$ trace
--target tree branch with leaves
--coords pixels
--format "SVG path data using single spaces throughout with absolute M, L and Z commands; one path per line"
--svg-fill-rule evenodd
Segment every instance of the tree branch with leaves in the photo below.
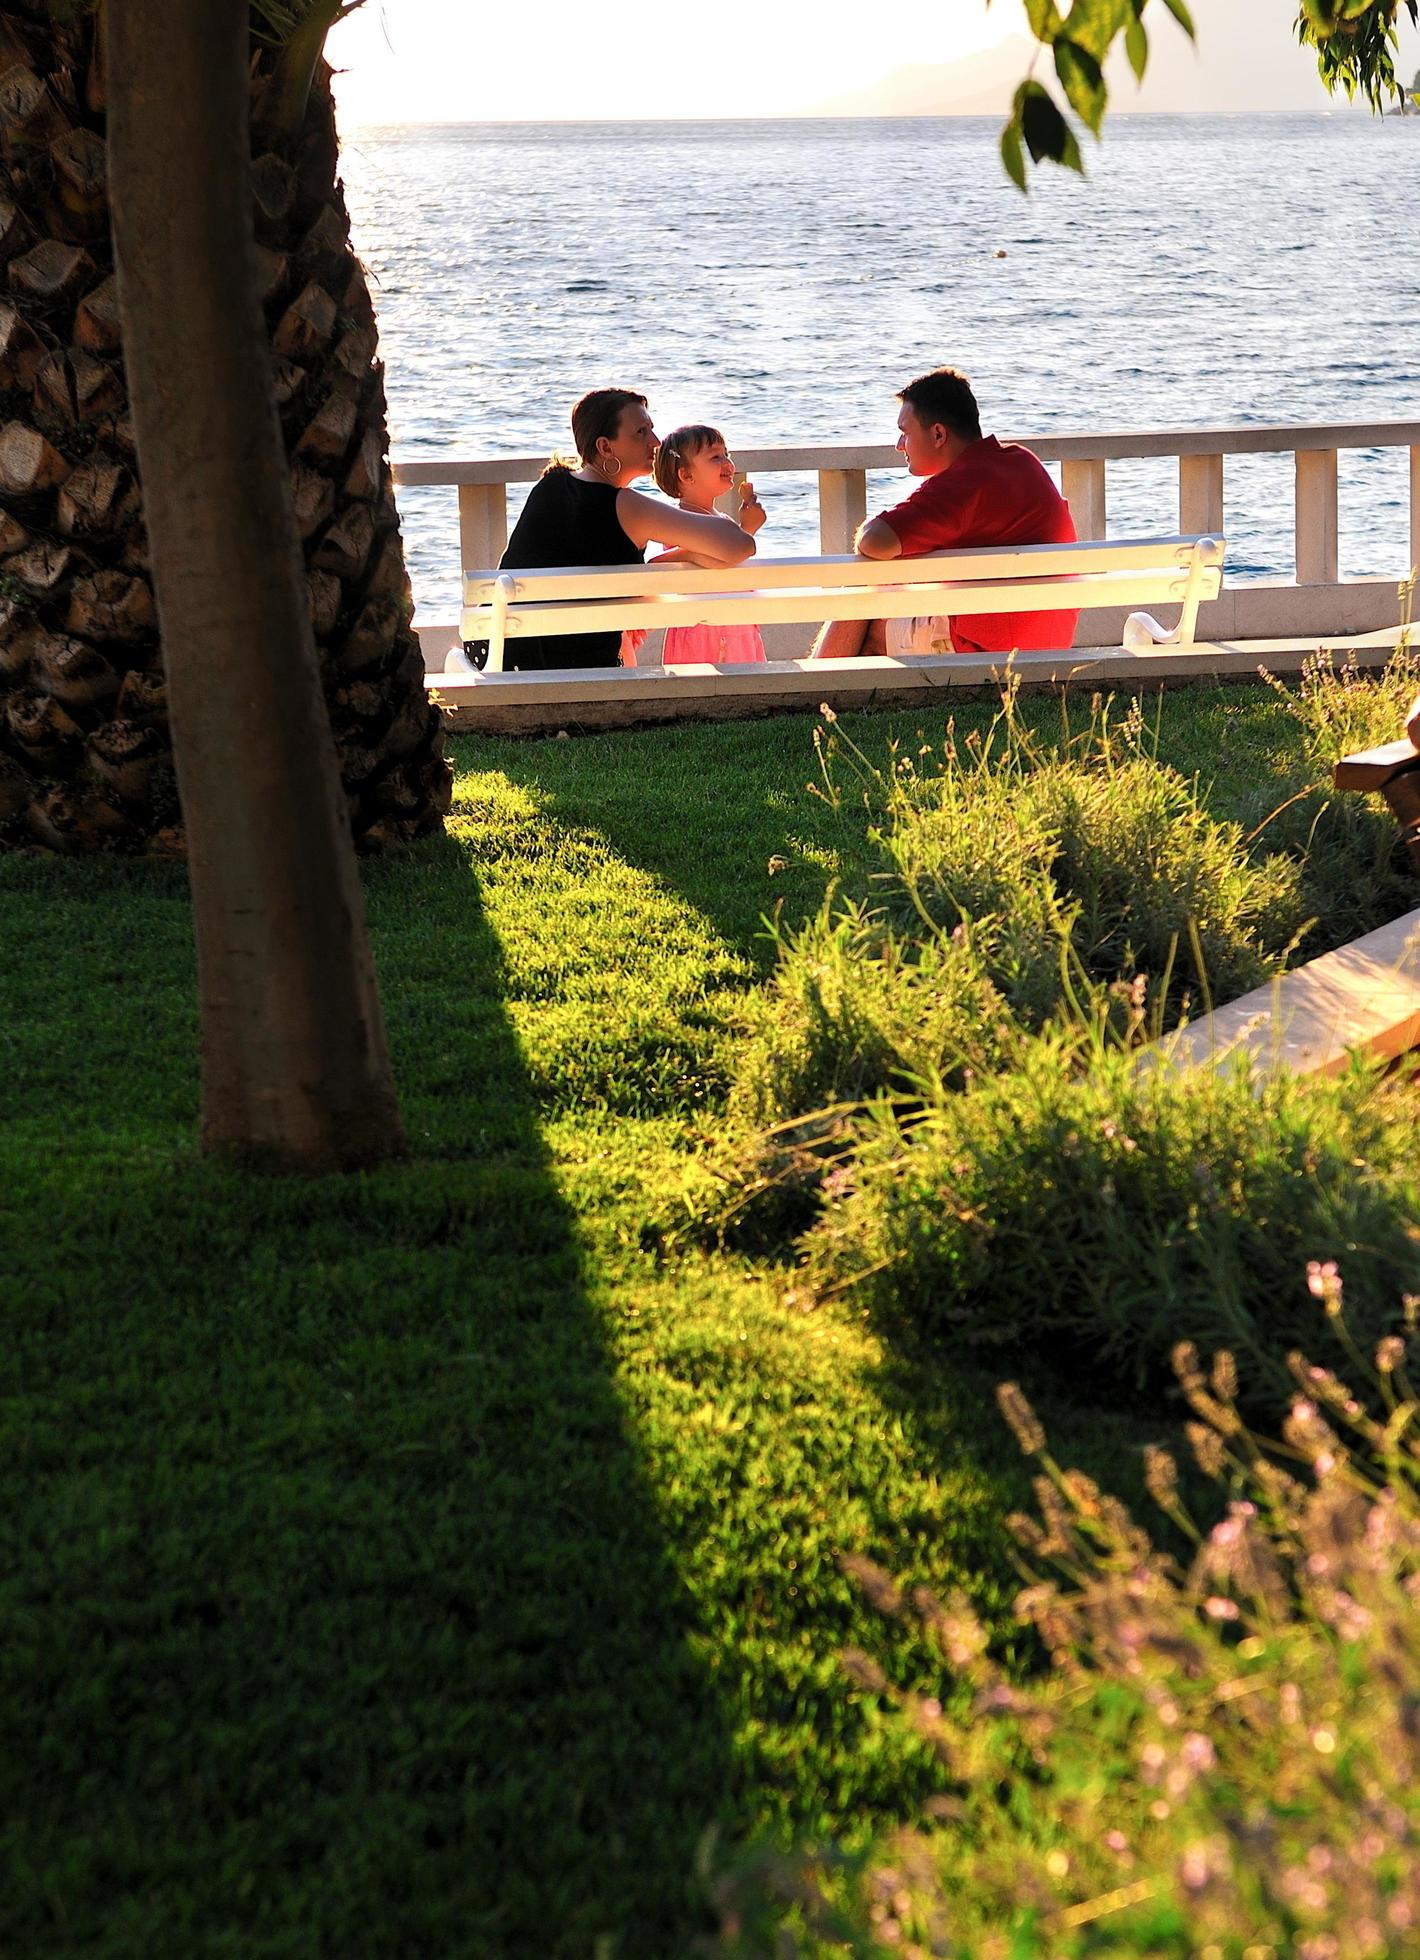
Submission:
M 1098 138 L 1109 102 L 1104 63 L 1121 44 L 1136 79 L 1142 82 L 1150 56 L 1149 27 L 1167 13 L 1179 30 L 1195 40 L 1196 29 L 1186 0 L 1026 0 L 1027 21 L 1038 45 L 1031 71 L 1018 89 L 1000 140 L 1002 161 L 1009 176 L 1024 192 L 1031 163 L 1047 161 L 1084 173 L 1083 157 L 1066 109 Z M 1316 51 L 1319 74 L 1328 91 L 1354 99 L 1358 94 L 1376 113 L 1407 95 L 1395 72 L 1400 19 L 1420 20 L 1420 0 L 1302 0 L 1294 20 L 1298 41 Z M 1036 70 L 1047 53 L 1053 63 L 1055 91 L 1037 77 Z

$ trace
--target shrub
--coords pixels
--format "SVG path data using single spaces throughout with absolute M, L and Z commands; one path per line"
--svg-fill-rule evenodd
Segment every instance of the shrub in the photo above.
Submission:
M 866 906 L 832 898 L 799 930 L 776 929 L 778 963 L 770 999 L 751 1009 L 752 1026 L 741 1053 L 731 1114 L 759 1127 L 774 1126 L 835 1105 L 852 1104 L 932 1078 L 958 1087 L 969 1069 L 999 1060 L 1010 1034 L 1008 1009 L 965 932 L 908 941 Z
M 1000 1396 L 1023 1449 L 1038 1462 L 1039 1518 L 1011 1521 L 1030 1558 L 1055 1573 L 1027 1584 L 1016 1610 L 1049 1651 L 1049 1674 L 1022 1685 L 1002 1672 L 967 1601 L 906 1592 L 865 1560 L 846 1561 L 882 1610 L 922 1621 L 943 1655 L 947 1674 L 938 1693 L 898 1692 L 865 1654 L 843 1657 L 865 1694 L 886 1699 L 940 1757 L 948 1787 L 919 1826 L 854 1861 L 831 1855 L 749 1858 L 717 1881 L 722 1954 L 950 1956 L 954 1960 L 1069 1960 L 1107 1954 L 1166 1960 L 1399 1960 L 1420 1945 L 1420 1653 L 1414 1636 L 1420 1587 L 1420 1413 L 1398 1336 L 1378 1349 L 1370 1411 L 1333 1375 L 1293 1357 L 1297 1391 L 1280 1445 L 1255 1438 L 1237 1408 L 1232 1358 L 1221 1354 L 1206 1381 L 1190 1346 L 1178 1350 L 1177 1371 L 1196 1418 L 1189 1435 L 1199 1466 L 1223 1487 L 1226 1515 L 1201 1534 L 1180 1498 L 1178 1464 L 1163 1450 L 1149 1452 L 1149 1488 L 1192 1555 L 1184 1563 L 1156 1547 L 1117 1501 L 1053 1460 L 1030 1407 L 1012 1384 Z M 1312 1275 L 1344 1336 L 1336 1275 Z
M 819 738 L 826 798 L 840 804 L 854 787 L 867 807 L 880 860 L 869 898 L 836 897 L 800 932 L 780 931 L 777 974 L 758 1006 L 731 1100 L 733 1166 L 705 1185 L 701 1218 L 752 1226 L 765 1245 L 797 1233 L 810 1278 L 822 1290 L 851 1288 L 959 1343 L 1027 1345 L 1135 1386 L 1158 1381 L 1179 1334 L 1236 1351 L 1249 1396 L 1275 1388 L 1305 1305 L 1287 1280 L 1308 1258 L 1348 1260 L 1356 1313 L 1377 1338 L 1400 1289 L 1417 1283 L 1415 1165 L 1404 1090 L 1388 1091 L 1359 1070 L 1337 1085 L 1274 1080 L 1255 1088 L 1239 1073 L 1148 1073 L 1128 1050 L 1199 1005 L 1232 997 L 1282 969 L 1308 928 L 1302 867 L 1202 811 L 1197 785 L 1153 757 L 1137 710 L 1117 726 L 1097 703 L 1085 728 L 1049 744 L 1024 726 L 1011 698 L 986 735 L 877 769 L 829 719 Z M 1292 704 L 1308 729 L 1308 770 L 1336 752 L 1345 715 L 1376 714 L 1375 693 L 1318 667 Z
M 1148 972 L 1161 990 L 1181 942 L 1190 981 L 1225 998 L 1247 990 L 1279 966 L 1307 927 L 1298 868 L 1280 855 L 1254 861 L 1241 847 L 1241 827 L 1209 818 L 1199 807 L 1196 788 L 1170 767 L 1122 745 L 1106 723 L 1096 720 L 1090 745 L 1061 760 L 1041 759 L 1023 733 L 999 757 L 986 750 L 965 767 L 951 757 L 940 775 L 914 784 L 915 796 L 896 803 L 880 843 L 889 868 L 879 881 L 892 916 L 920 920 L 929 934 L 970 923 L 996 981 L 1028 1022 L 1038 1026 L 1061 1002 L 1061 942 L 1085 973 L 1099 980 Z M 1177 992 L 1160 1010 L 1176 1015 L 1185 999 Z
M 844 800 L 843 778 L 856 783 L 873 819 L 870 835 L 881 857 L 868 896 L 836 898 L 802 931 L 779 933 L 779 965 L 740 1068 L 736 1108 L 753 1122 L 785 1122 L 837 1101 L 895 1090 L 983 1055 L 984 1030 L 998 1052 L 1013 1045 L 1001 1031 L 1013 1014 L 1021 1031 L 1039 1029 L 1094 984 L 1144 974 L 1155 1026 L 1174 1022 L 1200 993 L 1229 998 L 1281 968 L 1307 924 L 1297 866 L 1278 855 L 1255 861 L 1243 848 L 1240 827 L 1211 819 L 1199 807 L 1195 785 L 1144 752 L 1137 718 L 1118 729 L 1097 706 L 1087 728 L 1055 755 L 1023 725 L 1010 698 L 991 731 L 960 746 L 951 735 L 936 769 L 901 755 L 881 771 L 832 725 L 819 739 L 829 800 Z
M 1181 944 L 1193 987 L 1225 999 L 1247 990 L 1283 966 L 1307 925 L 1298 867 L 1278 854 L 1257 860 L 1244 850 L 1240 825 L 1210 818 L 1199 807 L 1197 786 L 1159 762 L 1140 754 L 1121 760 L 1113 754 L 1095 768 L 1055 762 L 1036 772 L 1029 781 L 1029 794 L 1055 839 L 1051 879 L 1074 902 L 1073 947 L 1086 972 L 1099 979 L 1163 973 Z
M 1345 1259 L 1351 1276 L 1354 1313 L 1371 1339 L 1386 1332 L 1400 1291 L 1420 1286 L 1420 1165 L 1415 1159 L 1410 1089 L 1389 1087 L 1363 1069 L 1335 1082 L 1300 1081 L 1281 1072 L 1254 1083 L 1242 1069 L 1144 1070 L 1125 1050 L 1097 1045 L 1082 1064 L 1080 1038 L 1060 1035 L 1026 1043 L 1014 1069 L 977 1078 L 965 1093 L 933 1091 L 909 1118 L 882 1102 L 851 1119 L 857 1145 L 836 1204 L 804 1242 L 810 1271 L 819 1284 L 840 1288 L 861 1272 L 867 1295 L 957 1343 L 1048 1351 L 1073 1370 L 1108 1371 L 1134 1385 L 1158 1379 L 1178 1337 L 1234 1349 L 1250 1397 L 1273 1390 L 1309 1320 L 1305 1293 L 1292 1279 L 1310 1259 Z

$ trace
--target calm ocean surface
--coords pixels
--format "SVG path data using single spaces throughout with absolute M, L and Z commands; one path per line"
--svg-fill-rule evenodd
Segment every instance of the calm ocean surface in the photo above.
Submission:
M 733 445 L 894 440 L 895 388 L 918 371 L 949 360 L 973 376 L 987 428 L 1004 436 L 1299 421 L 1420 418 L 1420 123 L 1341 117 L 1116 118 L 1084 181 L 1043 173 L 1029 201 L 1003 179 L 991 121 L 954 120 L 463 126 L 352 131 L 343 161 L 357 247 L 374 276 L 396 449 L 405 456 L 466 457 L 540 453 L 568 445 L 567 408 L 585 388 L 612 382 L 644 389 L 662 432 L 687 419 L 716 421 Z M 1405 454 L 1367 451 L 1341 456 L 1342 575 L 1403 576 L 1407 554 Z M 1287 457 L 1229 459 L 1226 516 L 1232 577 L 1291 575 L 1292 477 Z M 420 617 L 451 620 L 459 607 L 455 492 L 400 492 Z M 1110 465 L 1110 533 L 1158 533 L 1177 524 L 1175 463 Z M 819 548 L 812 478 L 766 477 L 759 486 L 771 517 L 759 548 L 777 555 Z M 870 481 L 870 508 L 900 494 L 901 478 Z

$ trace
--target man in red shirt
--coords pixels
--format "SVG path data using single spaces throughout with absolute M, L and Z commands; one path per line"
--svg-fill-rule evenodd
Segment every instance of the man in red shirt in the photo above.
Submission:
M 909 383 L 899 394 L 898 443 L 910 475 L 925 479 L 905 501 L 861 525 L 854 544 L 858 554 L 876 560 L 914 557 L 956 548 L 1076 542 L 1070 509 L 1038 458 L 1025 447 L 982 436 L 977 404 L 967 377 L 952 368 L 939 368 Z M 1074 640 L 1077 610 L 879 621 L 835 621 L 822 628 L 812 652 L 819 659 L 914 652 L 1003 653 L 1029 648 L 1068 649 Z

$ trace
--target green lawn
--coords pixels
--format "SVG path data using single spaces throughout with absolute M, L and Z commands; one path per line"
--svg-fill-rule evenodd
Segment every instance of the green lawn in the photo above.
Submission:
M 863 855 L 862 816 L 813 798 L 811 721 L 534 743 L 462 739 L 450 837 L 364 875 L 413 1158 L 376 1176 L 302 1183 L 244 1177 L 194 1160 L 196 1015 L 184 874 L 175 866 L 0 860 L 0 1285 L 6 1318 L 0 1448 L 0 1762 L 5 1844 L 0 1951 L 17 1954 L 679 1956 L 706 1923 L 693 1872 L 704 1831 L 865 1835 L 932 1788 L 931 1763 L 840 1676 L 838 1650 L 868 1647 L 902 1683 L 934 1676 L 927 1653 L 869 1612 L 834 1562 L 853 1549 L 938 1585 L 962 1583 L 1001 1626 L 1014 1584 L 996 1521 L 1024 1484 L 983 1375 L 940 1352 L 887 1345 L 850 1302 L 806 1306 L 782 1265 L 667 1247 L 661 1228 L 694 1155 L 715 1132 L 743 1001 L 771 963 L 762 915 L 802 916 Z M 1166 696 L 1160 749 L 1202 777 L 1216 811 L 1258 822 L 1301 735 L 1263 692 Z M 1066 1380 L 1043 1403 L 1058 1453 L 1130 1491 L 1149 1422 Z M 919 715 L 845 722 L 868 751 L 941 734 Z

